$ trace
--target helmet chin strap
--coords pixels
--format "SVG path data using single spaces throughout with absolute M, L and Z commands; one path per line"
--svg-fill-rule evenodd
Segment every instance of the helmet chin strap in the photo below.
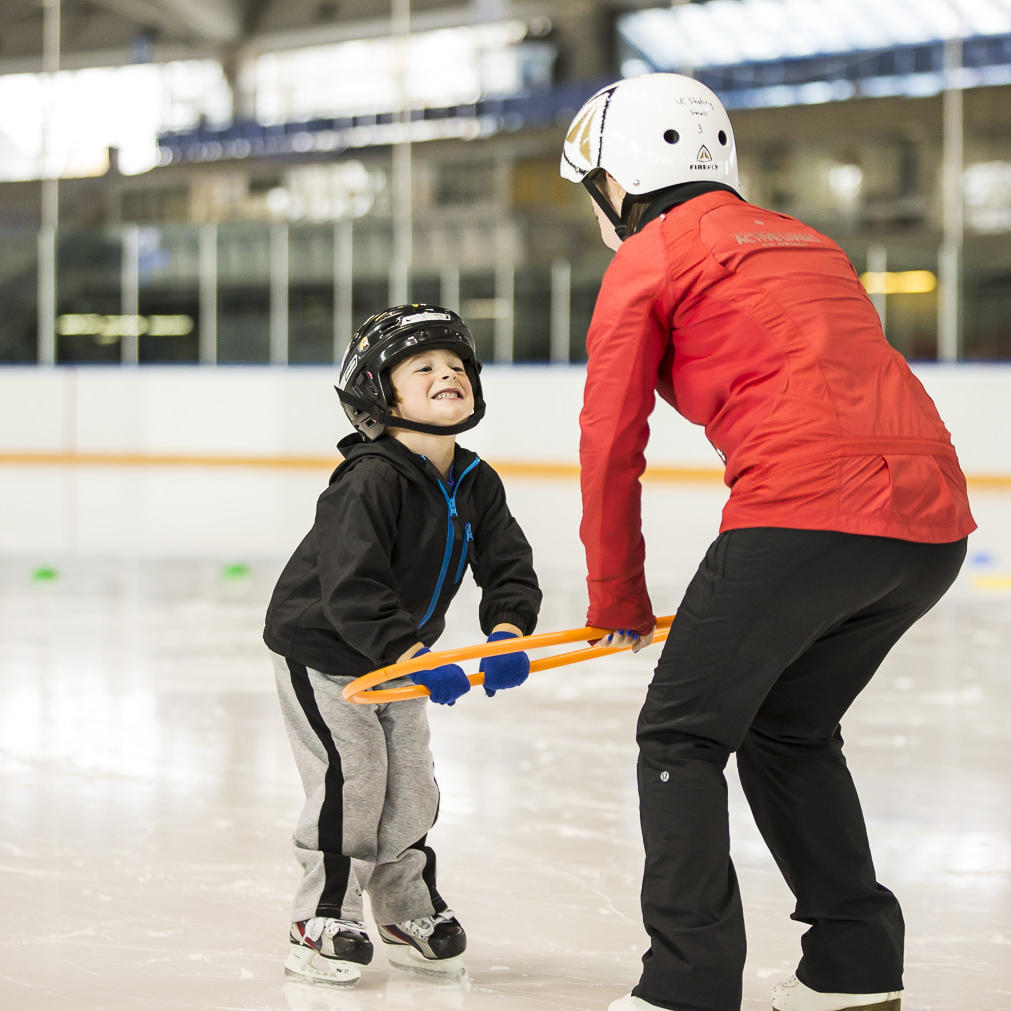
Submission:
M 440 426 L 411 421 L 392 414 L 388 414 L 385 421 L 387 428 L 396 428 L 436 435 L 456 435 L 474 428 L 483 418 L 486 408 L 482 404 L 465 420 L 454 425 L 446 426 Z
M 594 169 L 583 178 L 582 183 L 594 201 L 600 208 L 612 225 L 619 240 L 624 241 L 628 236 L 628 227 L 621 216 L 615 210 L 609 200 L 603 187 L 599 185 L 598 180 L 603 178 L 603 171 Z
M 392 414 L 388 409 L 380 411 L 376 406 L 343 391 L 338 386 L 334 387 L 341 402 L 355 410 L 370 414 L 387 428 L 396 428 L 436 435 L 456 435 L 474 428 L 483 418 L 486 408 L 483 402 L 476 406 L 474 412 L 465 420 L 455 425 L 442 426 L 412 421 Z

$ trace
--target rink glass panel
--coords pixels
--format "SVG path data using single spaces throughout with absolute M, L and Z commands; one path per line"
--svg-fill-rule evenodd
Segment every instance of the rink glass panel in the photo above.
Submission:
M 356 325 L 397 298 L 397 279 L 391 270 L 392 236 L 388 221 L 363 219 L 350 223 L 350 241 L 341 245 L 334 223 L 283 225 L 260 222 L 62 228 L 56 237 L 56 361 L 61 364 L 129 362 L 130 347 L 115 333 L 68 332 L 65 317 L 120 317 L 129 312 L 133 296 L 141 320 L 167 316 L 189 321 L 184 333 L 139 333 L 136 350 L 139 363 L 264 363 L 272 360 L 271 331 L 275 333 L 274 362 L 328 363 L 341 353 Z M 552 270 L 562 257 L 496 267 L 493 263 L 416 260 L 408 281 L 408 300 L 445 303 L 460 311 L 472 329 L 482 361 L 550 361 L 552 302 Z M 999 361 L 1011 358 L 1011 260 L 1005 233 L 968 234 L 962 249 L 961 360 Z M 0 363 L 35 362 L 38 358 L 38 232 L 12 227 L 0 255 L 0 289 L 6 320 L 0 340 Z M 885 298 L 885 333 L 892 344 L 911 361 L 936 361 L 939 289 L 919 294 L 888 294 Z M 599 243 L 571 248 L 570 267 L 568 361 L 585 362 L 585 338 L 609 255 Z M 937 235 L 918 230 L 884 243 L 887 271 L 927 270 L 939 276 Z M 872 233 L 839 241 L 859 274 L 868 270 Z M 135 291 L 131 291 L 128 232 L 136 237 Z
M 56 291 L 56 315 L 57 321 L 56 360 L 58 364 L 75 363 L 118 363 L 121 359 L 121 347 L 118 339 L 99 332 L 89 332 L 89 327 L 82 327 L 83 332 L 60 333 L 60 317 L 99 317 L 118 316 L 122 310 L 120 275 L 122 249 L 119 229 L 62 229 L 57 236 L 56 270 L 58 281 Z
M 187 332 L 159 332 L 158 328 L 139 337 L 138 354 L 141 363 L 196 363 L 199 358 L 199 336 L 201 324 L 199 282 L 199 233 L 194 227 L 185 225 L 145 226 L 138 230 L 138 310 L 143 319 L 168 318 L 181 324 L 175 329 Z
M 218 306 L 217 334 L 218 338 L 217 357 L 218 363 L 260 363 L 270 361 L 270 226 L 263 223 L 233 222 L 219 226 L 217 246 Z
M 514 306 L 514 317 L 513 360 L 517 362 L 543 362 L 551 359 L 551 317 L 552 295 L 550 266 L 516 268 L 514 284 L 515 297 Z
M 500 308 L 496 298 L 495 272 L 492 268 L 461 270 L 459 283 L 460 313 L 468 325 L 475 340 L 478 357 L 482 362 L 490 362 L 495 360 L 495 327 Z
M 35 363 L 37 352 L 38 236 L 35 229 L 25 227 L 19 228 L 7 226 L 4 230 L 4 240 L 0 245 L 0 303 L 3 307 L 4 319 L 0 332 L 0 363 Z
M 293 226 L 289 232 L 288 254 L 289 274 L 288 306 L 289 362 L 307 364 L 331 363 L 334 357 L 335 271 L 335 240 L 332 224 Z

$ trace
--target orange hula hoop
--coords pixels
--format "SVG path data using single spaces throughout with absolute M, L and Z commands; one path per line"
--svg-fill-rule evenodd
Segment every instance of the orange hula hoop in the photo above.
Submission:
M 386 703 L 428 696 L 428 691 L 422 684 L 377 690 L 376 686 L 419 670 L 425 670 L 462 660 L 479 658 L 602 638 L 612 631 L 592 626 L 555 632 L 543 633 L 429 653 L 377 669 L 350 682 L 342 691 L 345 701 L 358 704 Z M 581 649 L 532 660 L 530 664 L 530 672 L 551 669 L 627 650 L 632 646 Z M 674 614 L 658 618 L 652 642 L 662 642 L 667 638 Z M 481 670 L 467 676 L 471 686 L 483 684 L 484 674 Z

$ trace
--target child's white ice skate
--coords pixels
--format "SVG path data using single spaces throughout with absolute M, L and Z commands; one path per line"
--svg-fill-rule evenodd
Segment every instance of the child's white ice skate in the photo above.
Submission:
M 794 976 L 773 988 L 772 1007 L 775 1011 L 900 1011 L 902 991 L 863 994 L 849 993 L 827 993 L 814 991 Z
M 364 922 L 320 917 L 315 917 L 308 920 L 292 923 L 289 938 L 291 946 L 285 965 L 285 974 L 305 982 L 320 983 L 338 986 L 352 986 L 360 979 L 362 966 L 371 963 L 373 956 L 373 946 L 366 932 Z
M 387 946 L 387 955 L 391 964 L 398 967 L 445 977 L 459 978 L 466 974 L 461 955 L 466 947 L 466 934 L 452 911 L 448 909 L 440 913 L 394 924 L 378 926 L 380 936 Z

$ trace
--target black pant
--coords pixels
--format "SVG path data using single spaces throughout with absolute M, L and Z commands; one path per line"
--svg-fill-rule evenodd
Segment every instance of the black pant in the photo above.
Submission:
M 743 911 L 730 853 L 725 765 L 735 750 L 740 779 L 758 827 L 797 901 L 793 918 L 808 925 L 797 976 L 812 989 L 831 992 L 875 992 L 902 989 L 903 920 L 896 897 L 877 882 L 859 801 L 842 753 L 841 718 L 900 636 L 935 604 L 952 583 L 965 557 L 966 541 L 937 545 L 827 532 L 761 528 L 729 531 L 714 541 L 685 593 L 647 694 L 638 724 L 640 817 L 646 856 L 642 892 L 643 919 L 652 945 L 643 958 L 643 974 L 633 993 L 656 1005 L 681 1011 L 739 1011 L 746 946 Z

